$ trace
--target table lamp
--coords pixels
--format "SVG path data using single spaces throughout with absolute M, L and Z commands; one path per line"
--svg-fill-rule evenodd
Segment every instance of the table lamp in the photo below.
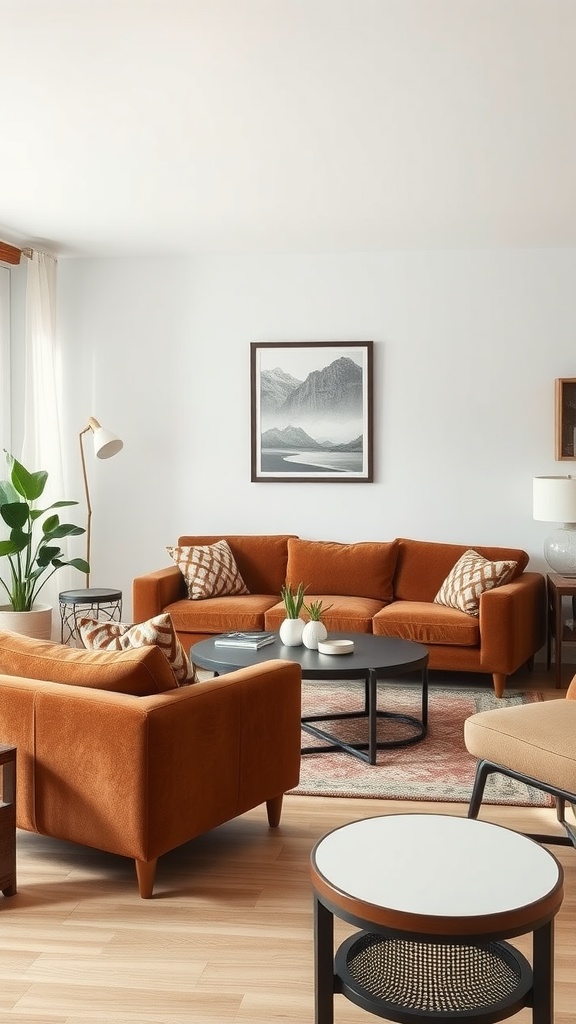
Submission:
M 95 456 L 101 459 L 107 459 L 117 454 L 123 447 L 123 441 L 119 438 L 101 426 L 99 422 L 93 417 L 89 417 L 87 426 L 80 432 L 79 438 L 83 477 L 87 509 L 86 550 L 86 560 L 90 566 L 91 526 L 92 509 L 90 499 L 83 442 L 83 437 L 88 431 L 92 431 Z M 89 587 L 90 575 L 88 571 L 86 575 L 86 587 Z
M 546 476 L 533 478 L 533 520 L 560 523 L 565 524 L 553 532 L 544 542 L 544 555 L 553 571 L 566 578 L 576 578 L 576 477 L 564 476 Z

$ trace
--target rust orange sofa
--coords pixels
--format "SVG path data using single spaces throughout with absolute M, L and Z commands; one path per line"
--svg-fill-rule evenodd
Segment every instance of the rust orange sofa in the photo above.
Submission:
M 528 554 L 520 549 L 452 544 L 398 538 L 389 542 L 364 542 L 349 544 L 304 540 L 293 535 L 187 535 L 178 539 L 180 546 L 209 545 L 226 538 L 249 594 L 189 601 L 183 574 L 174 565 L 142 575 L 133 581 L 133 616 L 136 623 L 168 611 L 186 651 L 199 640 L 229 630 L 277 629 L 285 613 L 278 596 L 283 582 L 307 584 L 307 600 L 321 600 L 333 606 L 323 619 L 329 631 L 372 632 L 379 635 L 393 635 L 425 644 L 429 649 L 431 669 L 492 674 L 496 695 L 503 695 L 507 677 L 530 660 L 545 642 L 545 580 L 541 574 L 527 571 Z M 456 561 L 470 547 L 490 560 L 511 559 L 517 562 L 516 574 L 511 581 L 481 595 L 478 617 L 434 603 L 434 598 Z
M 275 661 L 204 682 L 177 687 L 168 660 L 157 646 L 118 652 L 83 651 L 9 633 L 0 633 L 0 742 L 17 746 L 17 827 L 87 846 L 134 859 L 140 896 L 151 897 L 159 856 L 264 802 L 271 827 L 279 824 L 283 794 L 298 784 L 300 765 L 300 668 L 292 663 Z

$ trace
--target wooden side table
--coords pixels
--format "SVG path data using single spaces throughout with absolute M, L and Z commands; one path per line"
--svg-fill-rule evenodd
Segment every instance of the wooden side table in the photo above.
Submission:
M 2 774 L 0 789 L 0 889 L 5 897 L 16 895 L 16 747 L 7 745 L 0 745 L 0 767 Z
M 569 578 L 553 573 L 547 575 L 547 668 L 550 669 L 551 661 L 552 640 L 554 643 L 554 656 L 555 682 L 556 688 L 560 688 L 562 683 L 562 644 L 576 644 L 576 578 Z M 571 602 L 571 617 L 565 621 L 563 611 L 563 598 L 569 598 Z

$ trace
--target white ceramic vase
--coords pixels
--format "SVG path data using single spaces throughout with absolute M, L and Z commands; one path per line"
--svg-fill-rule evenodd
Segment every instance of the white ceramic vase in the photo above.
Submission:
M 52 609 L 50 605 L 37 604 L 29 611 L 14 611 L 10 605 L 0 605 L 0 630 L 13 632 L 31 637 L 49 640 L 51 639 Z
M 327 629 L 322 621 L 311 620 L 304 625 L 302 636 L 302 643 L 308 648 L 314 650 L 318 650 L 318 642 L 326 639 L 328 635 Z
M 303 632 L 305 624 L 303 620 L 299 618 L 294 619 L 290 618 L 285 618 L 281 624 L 279 632 L 281 642 L 286 646 L 300 646 L 302 643 Z

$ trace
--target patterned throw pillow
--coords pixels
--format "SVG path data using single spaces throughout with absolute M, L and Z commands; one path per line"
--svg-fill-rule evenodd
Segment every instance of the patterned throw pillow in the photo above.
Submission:
M 196 600 L 227 595 L 231 596 L 245 594 L 249 592 L 239 572 L 231 550 L 225 539 L 210 545 L 166 547 L 168 552 L 182 573 L 186 582 L 189 599 Z
M 197 681 L 196 670 L 192 665 L 175 631 L 171 617 L 168 613 L 163 613 L 147 621 L 133 625 L 111 621 L 100 621 L 87 617 L 78 620 L 78 628 L 85 647 L 92 650 L 118 651 L 154 645 L 160 648 L 168 660 L 178 686 Z
M 478 616 L 480 597 L 482 593 L 505 583 L 512 577 L 517 567 L 517 562 L 511 560 L 489 561 L 474 550 L 469 548 L 459 559 L 444 581 L 434 600 L 435 603 L 458 609 L 470 615 Z

